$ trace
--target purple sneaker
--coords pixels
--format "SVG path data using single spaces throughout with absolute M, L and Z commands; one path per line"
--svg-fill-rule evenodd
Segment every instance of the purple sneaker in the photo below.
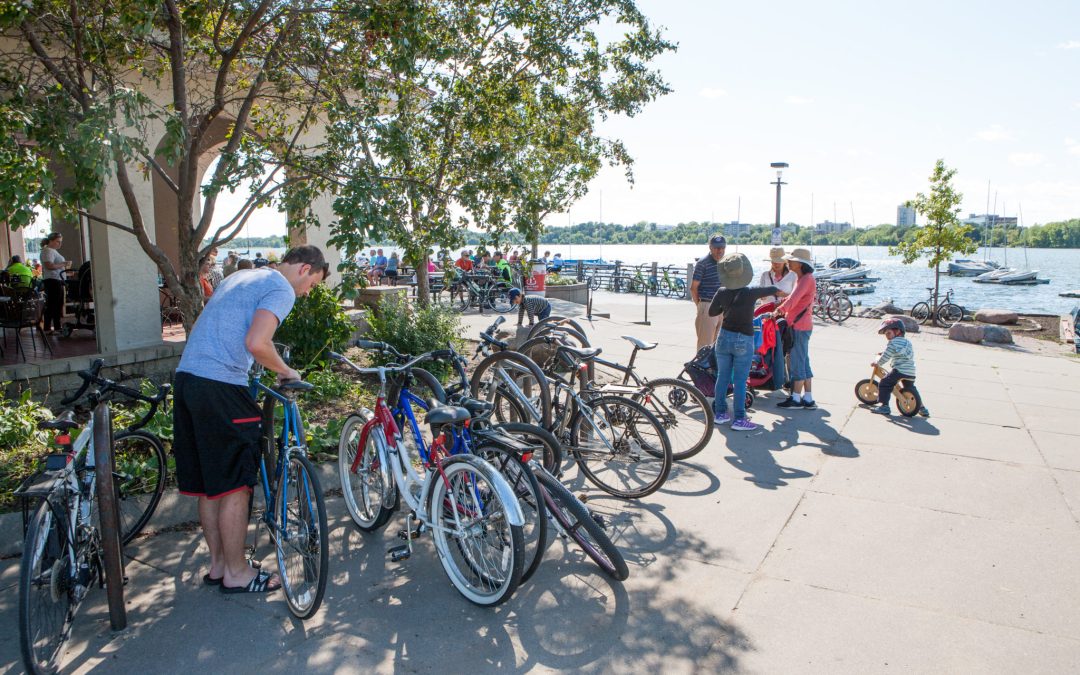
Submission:
M 715 416 L 713 421 L 714 425 L 718 426 L 730 423 L 732 419 L 730 415 L 726 413 L 722 413 L 722 414 Z
M 738 431 L 753 431 L 759 429 L 760 425 L 753 423 L 747 418 L 742 418 L 734 421 L 732 424 L 732 429 Z

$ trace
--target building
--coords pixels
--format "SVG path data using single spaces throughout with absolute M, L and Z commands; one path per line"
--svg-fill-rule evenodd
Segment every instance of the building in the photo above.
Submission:
M 897 214 L 896 225 L 899 227 L 907 227 L 916 225 L 916 212 L 913 208 L 903 205 L 899 205 L 897 208 Z
M 1018 226 L 1018 221 L 1017 217 L 1007 217 L 994 214 L 978 214 L 970 213 L 969 217 L 961 220 L 962 223 L 978 228 L 990 227 L 991 228 L 997 227 L 1014 228 Z
M 750 234 L 751 224 L 747 223 L 741 223 L 737 221 L 733 221 L 724 224 L 723 228 L 725 236 L 735 238 L 744 235 Z
M 827 220 L 814 226 L 815 234 L 824 234 L 841 233 L 850 230 L 852 226 L 849 222 L 834 222 Z

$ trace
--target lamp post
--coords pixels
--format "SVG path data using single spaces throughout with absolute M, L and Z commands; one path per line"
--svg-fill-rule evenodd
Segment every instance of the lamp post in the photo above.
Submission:
M 785 162 L 774 162 L 770 164 L 771 168 L 777 169 L 777 177 L 775 182 L 770 184 L 776 185 L 776 211 L 774 233 L 774 239 L 776 234 L 780 230 L 781 224 L 780 216 L 781 206 L 781 186 L 785 184 L 782 180 L 782 170 L 789 167 L 789 164 Z M 774 245 L 778 245 L 777 242 L 774 241 Z

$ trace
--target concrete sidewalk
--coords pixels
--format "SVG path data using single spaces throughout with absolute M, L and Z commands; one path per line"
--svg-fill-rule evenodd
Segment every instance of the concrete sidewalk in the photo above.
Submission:
M 1008 349 L 952 343 L 934 334 L 915 335 L 919 386 L 933 417 L 883 419 L 858 406 L 852 390 L 884 343 L 871 320 L 851 320 L 843 326 L 817 326 L 810 344 L 819 411 L 782 411 L 778 392 L 760 397 L 752 417 L 765 428 L 749 434 L 721 428 L 700 455 L 675 467 L 663 491 L 630 504 L 604 496 L 570 474 L 574 490 L 590 493 L 590 505 L 609 516 L 632 573 L 626 583 L 612 583 L 576 549 L 555 541 L 535 577 L 498 609 L 479 609 L 466 602 L 449 586 L 427 538 L 405 564 L 390 563 L 385 554 L 403 520 L 395 518 L 382 534 L 366 535 L 352 527 L 340 498 L 328 499 L 331 528 L 331 579 L 321 612 L 307 623 L 293 620 L 281 598 L 226 597 L 200 584 L 208 558 L 196 532 L 171 532 L 143 538 L 129 551 L 128 630 L 111 635 L 102 591 L 93 591 L 77 618 L 65 671 L 156 672 L 547 672 L 1078 672 L 1080 666 L 1080 414 L 1080 361 L 1027 341 Z M 600 294 L 595 307 L 613 317 L 589 324 L 590 336 L 606 355 L 623 361 L 631 350 L 622 333 L 662 343 L 639 358 L 641 370 L 651 376 L 674 376 L 694 353 L 693 307 L 685 302 L 650 298 L 651 327 L 633 324 L 643 318 L 642 297 Z M 21 670 L 17 637 L 18 559 L 6 559 L 0 568 L 0 620 L 9 637 L 0 648 L 0 668 Z M 493 315 L 465 317 L 469 337 L 491 322 Z M 584 313 L 582 307 L 557 303 L 556 312 Z M 272 567 L 273 555 L 263 536 L 260 551 Z

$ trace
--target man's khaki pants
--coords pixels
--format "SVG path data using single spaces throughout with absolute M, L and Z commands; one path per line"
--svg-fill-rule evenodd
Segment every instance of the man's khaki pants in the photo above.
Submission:
M 697 313 L 695 322 L 695 326 L 697 337 L 697 348 L 698 350 L 707 345 L 714 345 L 719 327 L 722 321 L 723 315 L 721 314 L 711 318 L 708 314 L 708 310 L 712 300 L 706 301 L 702 300 L 697 303 Z

